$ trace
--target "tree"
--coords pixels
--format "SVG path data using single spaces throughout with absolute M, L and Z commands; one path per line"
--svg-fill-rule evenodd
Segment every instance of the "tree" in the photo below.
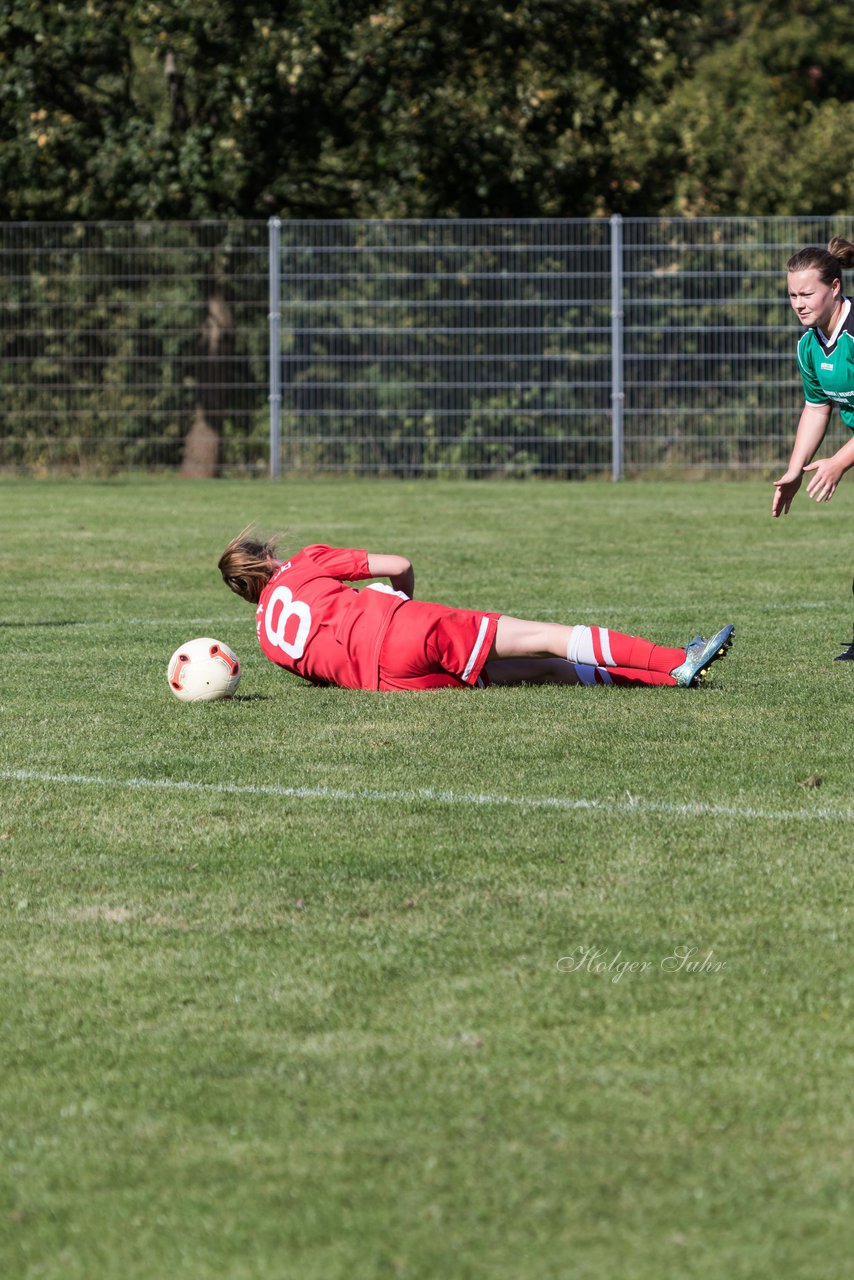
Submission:
M 585 214 L 598 207 L 610 188 L 609 123 L 647 88 L 660 51 L 679 50 L 693 33 L 702 4 L 652 4 L 642 0 L 526 0 L 499 5 L 484 0 L 212 0 L 87 0 L 83 5 L 40 0 L 2 0 L 0 83 L 6 105 L 0 125 L 0 213 L 7 218 L 73 218 L 256 216 L 411 216 Z
M 825 212 L 851 206 L 854 14 L 848 1 L 690 0 L 683 4 L 596 0 L 306 0 L 0 0 L 0 216 L 12 219 L 409 216 L 578 216 L 596 212 L 655 213 Z
M 850 209 L 854 192 L 854 17 L 848 0 L 686 0 L 677 4 L 643 0 L 205 0 L 0 0 L 0 218 L 22 220 L 203 219 L 580 216 L 618 211 L 628 214 L 830 213 Z M 236 358 L 229 255 L 202 235 L 202 315 L 197 343 L 198 369 L 221 368 L 213 353 Z M 218 456 L 217 387 L 200 375 L 184 462 L 211 472 Z
M 725 1 L 710 5 L 684 68 L 665 58 L 659 64 L 657 81 L 622 112 L 611 133 L 615 165 L 621 174 L 621 208 L 628 213 L 669 213 L 692 216 L 849 213 L 854 195 L 854 14 L 849 3 L 794 0 L 782 5 L 760 0 Z
M 626 0 L 618 6 L 599 0 L 508 0 L 498 8 L 489 0 L 169 0 L 0 0 L 0 89 L 5 104 L 0 125 L 0 215 L 13 219 L 206 219 L 214 217 L 517 216 L 585 214 L 601 207 L 601 191 L 609 189 L 608 122 L 645 88 L 655 49 L 680 41 L 697 7 Z M 222 368 L 211 356 L 234 350 L 226 256 L 218 254 L 199 272 L 204 282 L 204 315 L 198 338 L 199 370 Z M 192 473 L 212 473 L 218 458 L 217 387 L 199 373 L 199 397 L 188 426 L 184 465 Z

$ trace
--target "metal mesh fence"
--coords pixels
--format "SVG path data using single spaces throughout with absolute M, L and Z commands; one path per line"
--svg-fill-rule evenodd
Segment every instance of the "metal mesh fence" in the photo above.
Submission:
M 609 223 L 601 221 L 453 221 L 433 223 L 286 223 L 281 227 L 281 307 L 283 342 L 282 429 L 284 465 L 412 475 L 448 472 L 521 474 L 533 470 L 565 475 L 611 465 Z
M 0 228 L 0 466 L 39 473 L 56 469 L 173 468 L 214 445 L 219 466 L 266 470 L 268 462 L 267 365 L 267 231 L 265 223 L 8 224 Z
M 853 220 L 767 218 L 763 219 L 625 220 L 623 227 L 624 458 L 627 471 L 650 468 L 738 469 L 777 466 L 787 458 L 804 397 L 794 355 L 800 332 L 786 295 L 785 261 L 804 244 L 825 244 L 834 233 L 854 239 Z
M 796 248 L 841 234 L 854 240 L 854 221 L 814 219 L 336 221 L 84 224 L 8 224 L 0 227 L 0 468 L 27 472 L 177 468 L 235 473 L 339 471 L 399 475 L 552 475 L 773 467 L 785 460 L 803 397 L 794 359 L 799 330 L 785 296 L 784 262 Z

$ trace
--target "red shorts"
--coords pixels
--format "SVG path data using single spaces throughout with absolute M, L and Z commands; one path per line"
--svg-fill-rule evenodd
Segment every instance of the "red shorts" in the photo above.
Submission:
M 499 613 L 479 612 L 413 600 L 405 603 L 393 615 L 380 652 L 378 689 L 387 691 L 472 686 L 485 683 L 483 668 L 489 655 L 495 635 Z

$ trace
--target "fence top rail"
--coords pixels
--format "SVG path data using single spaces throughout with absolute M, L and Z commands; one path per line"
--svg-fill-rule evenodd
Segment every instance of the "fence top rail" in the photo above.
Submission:
M 50 228 L 65 229 L 81 227 L 97 228 L 126 227 L 171 227 L 203 228 L 244 226 L 262 228 L 269 226 L 269 220 L 234 217 L 225 217 L 214 219 L 93 219 L 40 220 L 22 221 L 0 220 L 0 228 L 30 228 L 35 229 Z
M 296 226 L 382 226 L 386 225 L 465 226 L 607 225 L 613 220 L 619 220 L 623 225 L 704 226 L 724 224 L 728 226 L 827 224 L 849 225 L 853 218 L 848 215 L 721 215 L 692 217 L 606 214 L 583 217 L 500 217 L 376 218 L 354 217 L 330 218 L 298 218 L 276 217 L 265 219 L 230 216 L 195 219 L 96 219 L 0 220 L 0 226 L 17 228 L 68 227 L 86 226 L 97 227 L 170 226 L 206 227 L 243 225 L 261 227 L 275 224 L 281 227 Z
M 684 217 L 662 215 L 634 216 L 615 214 L 583 217 L 505 217 L 381 218 L 280 218 L 275 220 L 283 227 L 294 225 L 443 225 L 580 225 L 593 224 L 606 226 L 613 220 L 619 220 L 623 225 L 638 224 L 666 226 L 729 225 L 763 225 L 848 223 L 853 219 L 844 215 L 743 215 Z

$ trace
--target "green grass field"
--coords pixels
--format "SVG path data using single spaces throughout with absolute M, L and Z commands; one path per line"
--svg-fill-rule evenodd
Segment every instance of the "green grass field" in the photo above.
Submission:
M 0 1273 L 9 1280 L 378 1280 L 840 1280 L 850 1274 L 851 744 L 854 665 L 831 661 L 851 634 L 851 484 L 824 510 L 800 497 L 787 520 L 771 520 L 769 484 L 188 483 L 145 479 L 110 483 L 0 482 L 3 644 L 0 851 Z M 410 555 L 422 597 L 529 616 L 608 625 L 673 644 L 734 620 L 737 643 L 702 691 L 533 688 L 389 695 L 310 689 L 270 666 L 255 648 L 253 611 L 222 586 L 215 562 L 226 540 L 252 519 L 296 545 L 321 540 Z M 181 641 L 207 633 L 235 646 L 244 668 L 235 702 L 188 706 L 170 696 L 164 668 Z

